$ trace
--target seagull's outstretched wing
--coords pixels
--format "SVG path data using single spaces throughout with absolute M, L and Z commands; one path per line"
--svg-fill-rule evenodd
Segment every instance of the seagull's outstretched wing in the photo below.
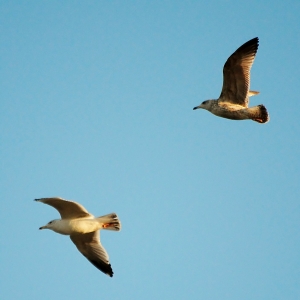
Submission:
M 248 95 L 250 84 L 250 70 L 254 61 L 257 51 L 259 43 L 259 39 L 257 37 L 252 39 L 245 43 L 234 52 L 227 60 L 224 66 L 223 71 L 223 84 L 222 91 L 219 98 L 219 101 L 223 102 L 229 102 L 247 107 L 248 107 Z
M 49 205 L 57 209 L 60 214 L 62 219 L 69 219 L 85 217 L 92 216 L 83 206 L 75 202 L 66 200 L 58 197 L 54 197 L 50 198 L 45 198 L 35 199 L 36 201 L 44 203 Z
M 113 276 L 113 272 L 111 266 L 109 262 L 109 257 L 106 251 L 103 247 L 100 242 L 100 236 L 99 231 L 97 231 L 85 234 L 74 234 L 70 235 L 70 238 L 75 245 L 82 254 L 97 268 L 103 272 L 111 277 Z

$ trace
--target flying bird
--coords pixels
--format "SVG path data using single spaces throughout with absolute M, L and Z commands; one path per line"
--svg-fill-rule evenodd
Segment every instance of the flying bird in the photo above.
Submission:
M 227 60 L 223 68 L 223 85 L 221 93 L 218 99 L 207 100 L 201 103 L 200 105 L 193 108 L 195 110 L 199 108 L 205 109 L 218 116 L 221 117 L 234 120 L 242 120 L 249 119 L 261 123 L 265 123 L 269 121 L 269 116 L 266 108 L 264 105 L 260 105 L 252 107 L 248 107 L 249 101 L 249 97 L 260 93 L 256 91 L 250 91 L 250 71 L 256 55 L 259 43 L 259 39 L 256 37 L 245 43 L 234 52 Z
M 83 206 L 78 203 L 57 197 L 53 197 L 51 198 L 47 198 L 35 199 L 35 201 L 41 202 L 49 205 L 57 209 L 61 216 L 61 219 L 53 220 L 38 229 L 50 229 L 56 232 L 64 235 L 68 235 L 77 248 L 94 266 L 112 278 L 113 273 L 107 252 L 101 244 L 99 231 L 102 229 L 117 231 L 121 230 L 121 224 L 117 215 L 113 213 L 96 218 L 86 210 Z

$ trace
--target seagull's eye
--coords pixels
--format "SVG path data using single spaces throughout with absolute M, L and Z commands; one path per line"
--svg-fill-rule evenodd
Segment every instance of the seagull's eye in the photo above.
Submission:
M 208 102 L 206 101 L 205 101 L 201 104 L 206 104 Z
M 52 224 L 53 222 L 54 221 L 50 221 L 49 224 Z

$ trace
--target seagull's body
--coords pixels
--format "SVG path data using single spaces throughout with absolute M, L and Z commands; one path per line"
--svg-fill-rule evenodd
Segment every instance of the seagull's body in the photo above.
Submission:
M 51 224 L 51 228 L 43 226 L 39 229 L 51 229 L 56 232 L 65 235 L 70 235 L 75 233 L 80 234 L 84 234 L 88 233 L 93 232 L 102 228 L 102 223 L 104 222 L 100 222 L 96 219 L 91 219 L 87 217 L 88 218 L 72 219 L 68 220 L 61 219 L 63 220 L 53 220 Z
M 205 109 L 218 116 L 221 117 L 234 120 L 242 120 L 249 119 L 261 123 L 265 123 L 269 121 L 269 116 L 267 110 L 264 105 L 260 105 L 248 108 L 249 101 L 249 97 L 255 95 L 259 94 L 259 92 L 249 90 L 250 84 L 250 70 L 254 61 L 256 53 L 258 48 L 259 42 L 258 38 L 255 38 L 250 40 L 237 49 L 227 60 L 223 69 L 223 84 L 222 91 L 218 99 L 207 100 L 198 106 L 194 107 L 194 110 L 200 108 Z
M 35 199 L 35 200 L 49 205 L 57 209 L 61 216 L 61 219 L 51 221 L 38 229 L 50 229 L 58 233 L 65 235 L 69 235 L 72 241 L 78 249 L 93 265 L 106 274 L 112 277 L 113 273 L 109 260 L 108 254 L 100 243 L 99 229 L 104 229 L 118 231 L 121 229 L 121 224 L 116 214 L 112 213 L 101 217 L 96 218 L 92 215 L 81 205 L 75 202 L 56 197 L 48 198 Z

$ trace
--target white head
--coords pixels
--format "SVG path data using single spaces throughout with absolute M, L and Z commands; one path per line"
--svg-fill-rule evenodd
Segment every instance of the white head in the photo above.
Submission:
M 59 220 L 53 220 L 51 221 L 44 226 L 43 226 L 39 228 L 40 230 L 45 229 L 50 229 L 55 231 L 56 226 L 58 221 L 61 221 Z
M 200 108 L 205 109 L 209 111 L 210 111 L 213 104 L 216 100 L 207 100 L 203 101 L 200 105 L 193 108 L 193 110 L 199 109 Z

